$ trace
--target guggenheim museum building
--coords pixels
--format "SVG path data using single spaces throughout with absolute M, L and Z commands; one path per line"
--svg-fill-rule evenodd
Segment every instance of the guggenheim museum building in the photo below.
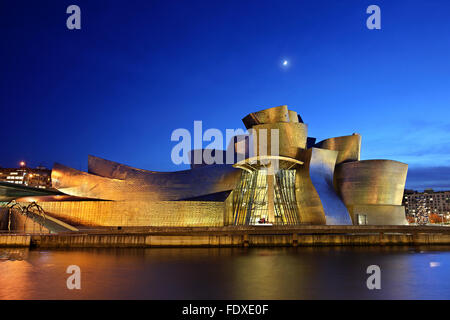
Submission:
M 51 176 L 53 191 L 27 189 L 13 196 L 11 192 L 0 194 L 1 201 L 34 201 L 45 210 L 46 214 L 74 226 L 141 227 L 149 226 L 186 227 L 214 227 L 240 225 L 406 225 L 405 208 L 401 205 L 407 174 L 407 164 L 391 160 L 360 160 L 361 138 L 359 134 L 330 138 L 319 142 L 308 136 L 308 127 L 297 113 L 284 105 L 252 113 L 242 119 L 250 134 L 234 136 L 226 151 L 215 150 L 211 152 L 233 153 L 233 163 L 220 164 L 192 163 L 189 170 L 170 172 L 159 172 L 140 169 L 92 156 L 88 156 L 88 172 L 84 172 L 56 163 L 53 168 Z M 266 136 L 269 151 L 273 143 L 271 131 L 277 131 L 277 153 L 263 152 L 252 144 L 252 136 L 259 137 Z M 276 159 L 277 170 L 269 170 Z

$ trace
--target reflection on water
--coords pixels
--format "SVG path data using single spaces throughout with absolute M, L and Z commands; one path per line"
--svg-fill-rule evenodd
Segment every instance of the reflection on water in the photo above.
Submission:
M 422 247 L 418 248 L 396 247 L 317 247 L 313 248 L 183 248 L 117 249 L 53 250 L 0 249 L 0 299 L 450 299 L 450 247 Z M 66 286 L 66 268 L 70 265 L 78 265 L 81 269 L 81 290 L 68 290 Z M 368 290 L 366 286 L 367 275 L 366 270 L 368 265 L 380 265 L 382 290 Z

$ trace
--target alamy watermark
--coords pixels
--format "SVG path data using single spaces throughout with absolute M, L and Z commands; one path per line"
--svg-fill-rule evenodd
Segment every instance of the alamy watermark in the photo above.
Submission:
M 81 28 L 81 10 L 79 6 L 75 5 L 71 5 L 67 7 L 66 12 L 68 14 L 72 14 L 67 18 L 66 23 L 66 25 L 69 30 L 75 30 L 73 29 L 80 30 Z
M 371 5 L 367 8 L 366 13 L 368 14 L 372 14 L 367 18 L 366 23 L 366 25 L 369 30 L 377 29 L 377 30 L 381 29 L 381 10 L 379 6 L 375 5 Z
M 381 288 L 381 270 L 379 266 L 377 265 L 371 265 L 367 267 L 366 273 L 370 275 L 366 281 L 366 285 L 369 290 L 373 290 L 375 289 L 380 290 Z
M 72 274 L 67 278 L 66 283 L 66 285 L 69 290 L 73 290 L 75 289 L 80 290 L 81 288 L 81 270 L 79 266 L 75 265 L 71 265 L 67 267 L 66 272 L 68 274 Z

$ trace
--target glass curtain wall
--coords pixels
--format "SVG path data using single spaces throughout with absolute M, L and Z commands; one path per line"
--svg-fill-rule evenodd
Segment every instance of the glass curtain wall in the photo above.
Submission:
M 268 222 L 277 225 L 294 225 L 300 223 L 298 209 L 295 194 L 295 170 L 280 170 L 273 176 L 267 176 L 267 170 L 257 170 L 252 172 L 242 171 L 241 179 L 233 195 L 233 216 L 235 225 L 254 225 L 263 224 Z M 274 221 L 269 221 L 268 185 L 267 179 L 274 179 L 274 197 L 273 197 L 275 213 Z

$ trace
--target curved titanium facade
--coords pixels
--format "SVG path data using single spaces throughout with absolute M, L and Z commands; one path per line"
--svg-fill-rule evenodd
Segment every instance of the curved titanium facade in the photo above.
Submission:
M 287 106 L 281 106 L 249 114 L 243 121 L 246 127 L 253 136 L 253 146 L 248 138 L 245 142 L 248 146 L 240 149 L 254 151 L 252 155 L 246 154 L 246 158 L 234 165 L 246 171 L 243 175 L 238 188 L 233 191 L 233 200 L 231 204 L 234 214 L 233 224 L 257 223 L 251 217 L 262 217 L 270 223 L 277 224 L 297 224 L 301 223 L 316 224 L 325 224 L 325 216 L 318 196 L 309 178 L 309 173 L 301 170 L 307 144 L 307 125 L 299 121 L 300 117 L 295 111 L 288 110 Z M 260 195 L 253 196 L 248 190 L 261 190 L 261 185 L 256 182 L 263 174 L 257 171 L 273 167 L 273 163 L 265 163 L 260 160 L 278 161 L 278 168 L 283 170 L 267 174 L 267 189 Z M 244 204 L 250 203 L 247 208 L 241 208 Z M 251 204 L 255 201 L 260 204 L 255 206 Z M 274 177 L 275 183 L 269 181 Z M 261 208 L 265 208 L 261 214 Z
M 408 223 L 406 219 L 405 212 L 405 207 L 398 205 L 356 205 L 348 207 L 354 224 L 358 224 L 358 216 L 364 216 L 366 220 L 366 224 L 373 225 L 407 225 Z
M 316 143 L 315 147 L 325 149 L 339 151 L 339 153 L 337 157 L 336 164 L 352 161 L 360 161 L 361 141 L 361 136 L 358 134 L 353 134 L 353 135 L 337 137 L 327 139 Z
M 303 153 L 307 146 L 307 125 L 299 121 L 299 117 L 296 111 L 288 110 L 287 106 L 283 105 L 278 107 L 271 108 L 250 114 L 243 119 L 244 123 L 250 134 L 239 142 L 235 143 L 235 152 L 238 154 L 244 154 L 244 159 L 270 156 L 291 158 L 293 160 L 299 160 L 303 157 Z
M 340 195 L 346 205 L 364 204 L 367 205 L 401 205 L 406 179 L 408 165 L 400 162 L 389 160 L 367 160 L 354 162 L 344 163 L 336 166 L 335 172 L 335 184 Z
M 307 124 L 290 122 L 288 123 L 280 123 L 262 124 L 253 126 L 252 129 L 257 138 L 255 146 L 257 155 L 272 155 L 272 150 L 275 149 L 279 156 L 288 157 L 296 159 L 300 158 L 303 150 L 306 149 L 307 133 Z M 276 146 L 272 146 L 272 130 L 278 130 L 278 149 Z M 261 139 L 267 139 L 267 145 L 266 150 L 260 150 L 261 142 L 265 148 L 265 145 Z
M 166 173 L 148 171 L 134 168 L 114 162 L 90 156 L 89 161 L 89 173 L 82 172 L 56 163 L 52 173 L 54 187 L 67 194 L 76 196 L 107 200 L 145 200 L 149 201 L 180 200 L 233 190 L 239 178 L 240 171 L 229 165 L 210 165 L 189 170 Z
M 311 180 L 320 198 L 326 218 L 326 225 L 351 225 L 352 223 L 348 210 L 336 193 L 333 186 L 333 181 L 335 162 L 338 155 L 337 151 L 316 148 L 312 148 L 307 151 L 310 153 L 309 170 Z
M 294 111 L 290 110 L 288 110 L 289 120 L 289 122 L 297 123 L 300 122 L 299 119 L 298 113 Z
M 305 161 L 305 165 L 296 167 L 295 193 L 300 219 L 300 223 L 305 224 L 319 225 L 326 224 L 326 219 L 324 210 L 319 194 L 316 190 L 311 180 L 309 170 L 309 156 Z
M 251 113 L 242 119 L 243 122 L 246 128 L 249 129 L 254 126 L 260 124 L 264 124 L 284 122 L 290 122 L 289 114 L 287 104 L 282 106 L 270 108 L 263 110 L 257 112 Z

